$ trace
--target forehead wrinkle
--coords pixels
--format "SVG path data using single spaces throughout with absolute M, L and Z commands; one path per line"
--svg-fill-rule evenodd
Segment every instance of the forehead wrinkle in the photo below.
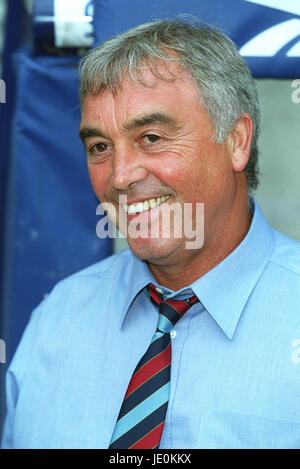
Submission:
M 116 96 L 115 98 L 112 94 L 111 99 L 112 97 L 112 114 L 113 124 L 117 132 L 120 132 L 120 130 L 117 122 L 116 113 L 117 112 L 116 107 L 117 107 L 116 100 Z
M 167 125 L 176 129 L 179 127 L 175 119 L 166 114 L 162 112 L 153 112 L 151 113 L 146 113 L 123 124 L 122 129 L 128 132 L 144 126 L 147 125 L 160 123 L 159 124 Z
M 147 65 L 144 70 L 140 71 L 139 79 L 135 80 L 126 72 L 123 77 L 116 93 L 112 94 L 113 102 L 113 106 L 119 107 L 123 110 L 119 115 L 116 110 L 114 114 L 114 124 L 116 128 L 123 133 L 127 132 L 146 125 L 158 123 L 171 126 L 175 131 L 179 130 L 180 126 L 175 118 L 162 111 L 153 109 L 143 113 L 142 109 L 132 108 L 131 101 L 131 93 L 127 94 L 127 86 L 131 87 L 137 87 L 138 91 L 144 88 L 146 92 L 145 97 L 147 96 L 147 92 L 161 83 L 165 84 L 169 84 L 169 80 L 166 80 L 155 75 L 149 66 Z M 187 77 L 183 70 L 178 64 L 170 63 L 171 68 L 179 69 L 181 73 L 175 76 L 182 81 Z M 138 114 L 136 118 L 129 119 L 133 109 Z M 174 85 L 176 81 L 174 72 L 172 74 L 174 79 L 170 81 Z M 165 70 L 166 65 L 163 61 L 161 65 Z M 151 77 L 152 80 L 150 84 L 148 82 Z M 154 83 L 152 82 L 154 78 Z

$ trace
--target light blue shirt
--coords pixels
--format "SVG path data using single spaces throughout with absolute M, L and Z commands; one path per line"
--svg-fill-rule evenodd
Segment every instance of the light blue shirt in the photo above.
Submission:
M 220 264 L 188 287 L 176 293 L 159 286 L 143 261 L 139 260 L 127 249 L 62 281 L 34 312 L 7 374 L 7 415 L 3 439 L 3 448 L 107 448 L 110 440 L 125 392 L 135 366 L 148 347 L 157 324 L 158 310 L 149 300 L 144 288 L 150 281 L 163 290 L 167 298 L 196 294 L 201 302 L 192 306 L 176 325 L 172 335 L 172 361 L 170 398 L 160 447 L 181 449 L 204 448 L 300 448 L 300 244 L 271 229 L 256 204 L 250 231 L 240 245 Z

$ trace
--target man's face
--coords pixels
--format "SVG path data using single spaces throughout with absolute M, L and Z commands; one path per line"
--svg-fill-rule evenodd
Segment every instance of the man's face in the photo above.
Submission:
M 236 190 L 235 177 L 232 166 L 230 145 L 226 142 L 219 144 L 215 143 L 214 132 L 209 117 L 199 100 L 198 92 L 190 78 L 185 75 L 177 65 L 172 64 L 171 69 L 175 74 L 177 80 L 170 82 L 156 79 L 149 70 L 144 70 L 143 79 L 144 84 L 125 79 L 121 88 L 115 96 L 107 90 L 95 97 L 86 97 L 83 107 L 81 129 L 88 155 L 88 169 L 93 188 L 100 201 L 112 203 L 119 215 L 126 216 L 127 224 L 134 222 L 142 231 L 151 218 L 151 225 L 159 224 L 163 207 L 175 203 L 184 210 L 184 203 L 204 203 L 205 221 L 205 233 L 204 246 L 196 251 L 187 252 L 185 236 L 179 238 L 172 236 L 166 238 L 162 236 L 154 237 L 149 236 L 127 237 L 130 248 L 137 256 L 159 265 L 170 265 L 190 256 L 196 256 L 217 238 L 222 235 L 225 217 L 233 204 Z M 127 196 L 128 213 L 120 203 L 119 196 Z M 150 210 L 146 204 L 140 205 L 147 200 Z M 141 207 L 146 209 L 140 213 Z

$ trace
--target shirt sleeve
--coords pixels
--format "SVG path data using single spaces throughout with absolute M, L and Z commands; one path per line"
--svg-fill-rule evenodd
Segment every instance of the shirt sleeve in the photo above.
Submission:
M 16 408 L 21 390 L 22 384 L 30 359 L 33 350 L 42 312 L 44 309 L 47 300 L 44 300 L 32 313 L 28 324 L 26 327 L 18 347 L 15 353 L 11 363 L 6 373 L 6 415 L 3 429 L 1 447 L 3 449 L 14 449 L 14 420 Z

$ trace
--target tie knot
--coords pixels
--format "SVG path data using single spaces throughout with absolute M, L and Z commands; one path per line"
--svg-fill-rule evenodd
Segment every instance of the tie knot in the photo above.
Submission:
M 157 329 L 162 332 L 169 333 L 187 310 L 195 303 L 199 301 L 197 297 L 194 296 L 185 300 L 174 300 L 172 299 L 164 301 L 159 293 L 153 284 L 149 284 L 149 290 L 150 296 L 155 303 L 159 306 L 159 317 Z

